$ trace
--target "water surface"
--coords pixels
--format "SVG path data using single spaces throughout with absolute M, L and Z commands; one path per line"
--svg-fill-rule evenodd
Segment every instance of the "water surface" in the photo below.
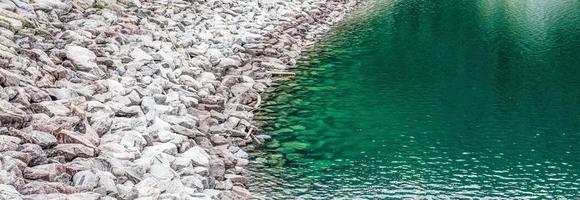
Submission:
M 296 70 L 297 75 L 294 79 L 283 82 L 270 93 L 261 115 L 274 118 L 265 122 L 264 131 L 274 137 L 254 155 L 251 191 L 265 198 L 282 199 L 302 198 L 306 199 L 353 198 L 375 199 L 416 197 L 433 198 L 561 198 L 580 199 L 580 1 L 576 0 L 470 0 L 466 1 L 452 0 L 380 0 L 339 27 L 311 51 Z

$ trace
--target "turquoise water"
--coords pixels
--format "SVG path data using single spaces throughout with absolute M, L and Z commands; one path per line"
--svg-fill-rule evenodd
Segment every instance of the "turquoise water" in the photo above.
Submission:
M 580 1 L 576 0 L 468 0 L 405 0 L 379 0 L 337 28 L 321 42 L 310 50 L 295 71 L 296 77 L 282 82 L 269 93 L 260 115 L 265 118 L 262 132 L 270 134 L 273 138 L 253 155 L 251 189 L 257 196 L 268 199 L 328 199 L 332 198 L 395 199 L 412 197 L 446 199 L 491 197 L 496 198 L 580 198 Z

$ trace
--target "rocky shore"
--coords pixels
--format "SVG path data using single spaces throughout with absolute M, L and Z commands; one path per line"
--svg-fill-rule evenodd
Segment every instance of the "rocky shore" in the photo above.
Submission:
M 248 163 L 248 152 L 269 137 L 257 134 L 252 112 L 261 105 L 260 93 L 270 86 L 273 77 L 289 75 L 284 71 L 294 65 L 302 50 L 359 4 L 361 0 L 195 0 L 191 1 L 173 0 L 0 0 L 0 199 L 251 199 L 244 168 Z

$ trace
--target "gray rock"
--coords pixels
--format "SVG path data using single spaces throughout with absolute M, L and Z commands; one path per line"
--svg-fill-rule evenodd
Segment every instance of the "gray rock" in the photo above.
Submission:
M 67 180 L 71 178 L 70 169 L 66 166 L 61 164 L 55 163 L 40 165 L 32 167 L 26 168 L 23 172 L 23 177 L 27 179 L 36 180 L 41 180 L 55 182 L 53 181 L 58 181 Z
M 12 128 L 9 129 L 11 135 L 14 136 L 21 138 L 24 141 L 30 143 L 37 144 L 43 148 L 49 148 L 54 146 L 57 144 L 57 140 L 55 136 L 51 134 L 45 132 L 39 131 L 34 130 L 22 131 Z
M 182 182 L 184 186 L 194 189 L 196 190 L 194 191 L 201 192 L 204 188 L 203 179 L 201 176 L 197 175 L 190 175 L 192 176 L 187 176 L 181 177 L 181 182 Z
M 210 176 L 218 180 L 222 180 L 225 173 L 225 164 L 223 160 L 221 159 L 213 159 L 210 161 L 209 168 L 209 176 Z
M 107 194 L 113 193 L 114 194 L 118 193 L 117 186 L 116 188 L 115 181 L 116 177 L 112 174 L 108 172 L 101 171 L 97 171 L 96 174 L 99 178 L 98 182 L 98 186 L 97 190 L 99 190 L 103 191 Z
M 26 143 L 28 144 L 23 144 L 19 146 L 17 150 L 28 154 L 32 157 L 29 163 L 28 162 L 29 166 L 34 166 L 44 164 L 46 164 L 47 160 L 47 156 L 45 152 L 43 150 L 41 146 L 34 144 Z
M 81 144 L 58 144 L 58 145 L 51 149 L 47 150 L 48 154 L 51 156 L 64 156 L 66 160 L 71 160 L 78 157 L 91 157 L 95 156 L 95 149 L 86 146 Z
M 97 186 L 99 182 L 99 177 L 92 171 L 94 170 L 86 170 L 78 172 L 73 176 L 73 185 L 77 188 L 81 190 L 91 190 Z
M 235 194 L 240 198 L 245 199 L 250 199 L 252 198 L 252 194 L 246 189 L 242 187 L 238 186 L 233 186 L 232 191 Z
M 10 136 L 6 135 L 0 135 L 0 152 L 7 151 L 13 151 L 17 149 L 22 141 L 17 137 Z
M 149 61 L 153 60 L 153 57 L 144 51 L 139 48 L 135 48 L 130 54 L 131 57 L 135 59 L 135 61 Z
M 174 178 L 177 173 L 167 164 L 160 163 L 156 163 L 151 166 L 150 171 L 151 176 L 154 177 L 159 180 L 170 180 Z
M 233 154 L 237 157 L 243 159 L 249 159 L 249 155 L 243 150 L 240 149 L 240 150 Z
M 78 46 L 74 45 L 70 45 L 66 47 L 66 54 L 67 58 L 71 60 L 76 66 L 78 70 L 85 71 L 89 71 L 95 68 L 97 68 L 96 59 L 96 55 L 90 50 L 83 47 Z M 45 1 L 50 1 L 48 0 L 42 0 Z
M 8 127 L 21 128 L 25 126 L 30 119 L 30 116 L 29 116 L 22 110 L 14 106 L 9 102 L 4 100 L 0 100 L 0 127 Z
M 21 194 L 12 186 L 10 185 L 0 184 L 0 199 L 21 200 L 22 200 Z
M 206 168 L 209 164 L 209 156 L 207 152 L 205 150 L 198 146 L 195 146 L 186 151 L 179 156 L 183 157 L 190 158 L 195 166 L 206 166 Z

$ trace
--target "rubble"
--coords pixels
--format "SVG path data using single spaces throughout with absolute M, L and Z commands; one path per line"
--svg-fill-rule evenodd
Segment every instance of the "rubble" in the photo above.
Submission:
M 256 145 L 255 128 L 252 124 L 253 111 L 261 105 L 260 93 L 271 84 L 273 70 L 284 70 L 293 66 L 301 51 L 359 4 L 363 0 L 314 0 L 302 1 L 260 0 L 237 1 L 225 0 L 192 1 L 182 0 L 100 0 L 92 1 L 34 0 L 5 0 L 0 2 L 0 197 L 6 199 L 159 199 L 250 199 L 252 194 L 245 188 L 248 180 L 242 170 L 232 170 L 247 165 L 249 157 L 244 148 Z

